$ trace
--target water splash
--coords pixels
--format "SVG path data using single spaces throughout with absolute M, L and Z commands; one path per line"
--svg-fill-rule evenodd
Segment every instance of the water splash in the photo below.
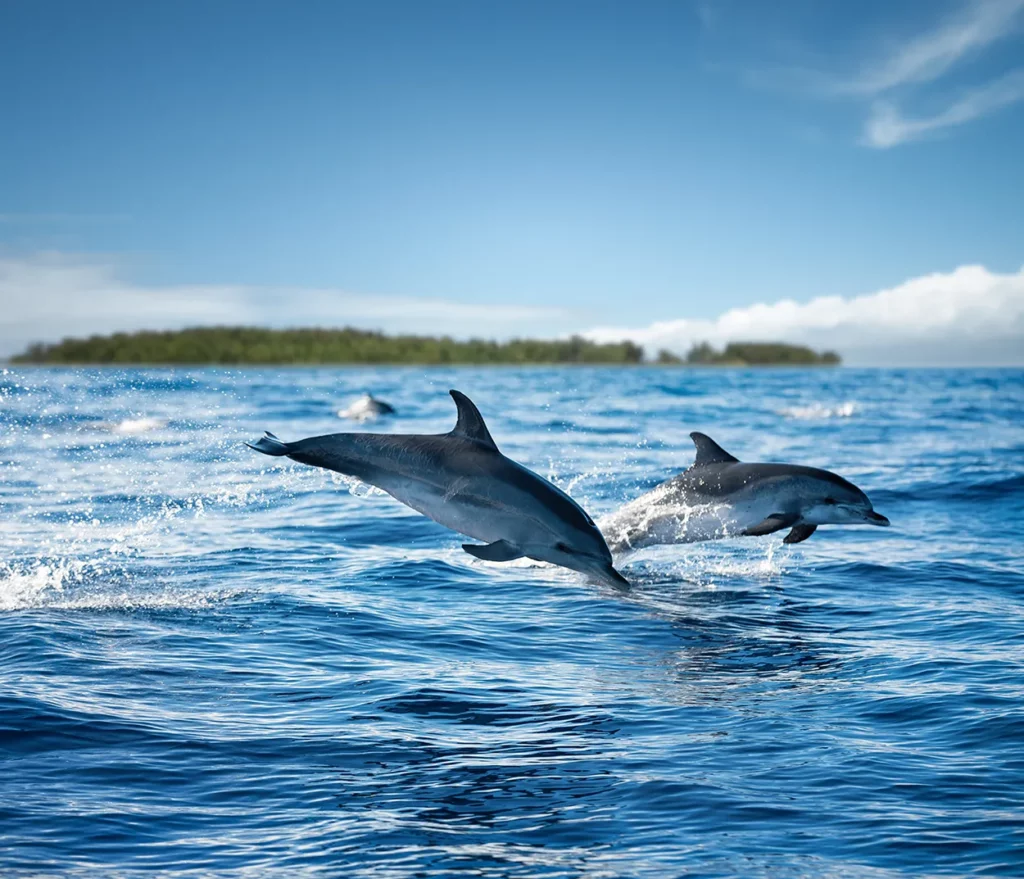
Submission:
M 330 476 L 330 480 L 334 485 L 344 487 L 353 497 L 363 498 L 386 497 L 388 493 L 377 487 L 364 482 L 352 476 L 331 471 Z
M 98 422 L 92 426 L 96 429 L 106 431 L 119 436 L 136 436 L 147 433 L 160 430 L 168 426 L 168 419 L 148 416 L 125 418 L 115 422 Z
M 34 610 L 196 610 L 240 599 L 249 594 L 247 590 L 234 588 L 212 590 L 170 585 L 154 584 L 152 578 L 135 576 L 116 566 L 105 566 L 101 561 L 75 558 L 36 559 L 20 564 L 0 563 L 0 612 Z
M 828 406 L 818 403 L 800 406 L 787 406 L 776 410 L 777 414 L 790 418 L 801 420 L 812 420 L 836 418 L 850 418 L 857 414 L 860 408 L 856 402 L 848 401 L 836 405 Z

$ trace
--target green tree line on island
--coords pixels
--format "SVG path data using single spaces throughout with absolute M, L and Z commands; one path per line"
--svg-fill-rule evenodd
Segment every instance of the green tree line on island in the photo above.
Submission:
M 642 362 L 644 349 L 628 341 L 606 344 L 593 343 L 579 336 L 558 340 L 513 339 L 506 342 L 478 339 L 462 341 L 446 337 L 404 335 L 394 336 L 351 328 L 337 329 L 299 329 L 281 330 L 247 327 L 206 327 L 172 331 L 147 331 L 67 339 L 55 344 L 35 344 L 12 360 L 17 363 L 82 364 L 532 364 L 561 363 L 626 364 Z
M 579 336 L 555 340 L 515 339 L 504 342 L 480 339 L 456 340 L 449 337 L 406 335 L 392 336 L 377 332 L 354 329 L 272 329 L 249 327 L 201 327 L 174 331 L 145 331 L 66 339 L 54 344 L 35 343 L 11 360 L 15 363 L 42 364 L 406 364 L 429 365 L 458 364 L 638 364 L 644 362 L 644 348 L 631 342 L 596 343 Z M 663 349 L 654 362 L 667 365 L 808 365 L 840 363 L 838 356 L 830 351 L 820 355 L 808 348 L 777 343 L 731 343 L 720 353 L 706 343 L 695 345 L 684 359 Z
M 759 366 L 778 365 L 838 365 L 842 360 L 837 353 L 830 351 L 819 353 L 807 347 L 782 343 L 752 342 L 736 342 L 727 344 L 724 350 L 718 351 L 705 341 L 692 346 L 684 359 L 663 348 L 658 354 L 657 362 L 664 365 L 676 364 L 695 365 Z

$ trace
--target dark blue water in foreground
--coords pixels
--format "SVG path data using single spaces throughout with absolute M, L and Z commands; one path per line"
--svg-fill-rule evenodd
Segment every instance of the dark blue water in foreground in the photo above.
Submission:
M 1024 374 L 1020 371 L 696 371 L 539 369 L 0 370 L 0 873 L 133 876 L 180 870 L 200 876 L 546 877 L 1024 875 Z M 597 517 L 691 463 L 690 429 L 705 430 L 741 459 L 803 462 L 835 469 L 864 488 L 894 528 L 824 528 L 799 547 L 782 547 L 781 536 L 657 549 L 624 564 L 636 590 L 625 597 L 548 566 L 481 564 L 459 550 L 460 538 L 392 501 L 300 465 L 256 455 L 241 444 L 268 429 L 287 439 L 347 429 L 443 432 L 455 422 L 449 386 L 474 397 L 501 449 L 567 489 Z M 401 417 L 350 429 L 334 412 L 366 388 L 395 404 Z

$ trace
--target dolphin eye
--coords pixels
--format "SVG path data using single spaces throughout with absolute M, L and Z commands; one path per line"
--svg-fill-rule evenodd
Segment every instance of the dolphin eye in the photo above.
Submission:
M 560 542 L 555 544 L 555 549 L 560 552 L 567 554 L 572 554 L 573 552 L 571 548 L 564 543 Z
M 836 505 L 837 501 L 833 498 L 827 496 L 824 500 L 824 504 L 827 505 Z

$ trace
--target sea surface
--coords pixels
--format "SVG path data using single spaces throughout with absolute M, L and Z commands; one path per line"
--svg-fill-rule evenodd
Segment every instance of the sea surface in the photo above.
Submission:
M 849 877 L 1024 876 L 1024 372 L 1017 370 L 526 368 L 20 369 L 0 367 L 0 875 L 299 877 Z M 269 430 L 287 440 L 342 430 L 445 432 L 454 424 L 453 386 L 476 400 L 501 450 L 564 488 L 597 518 L 692 463 L 691 429 L 705 431 L 740 459 L 796 462 L 831 468 L 863 487 L 892 528 L 822 527 L 808 542 L 785 548 L 778 536 L 659 548 L 633 556 L 620 566 L 636 586 L 629 595 L 592 585 L 571 572 L 531 563 L 484 564 L 463 553 L 458 537 L 383 495 L 319 470 L 256 454 L 242 444 Z M 355 426 L 335 414 L 366 389 L 395 405 L 398 417 Z

